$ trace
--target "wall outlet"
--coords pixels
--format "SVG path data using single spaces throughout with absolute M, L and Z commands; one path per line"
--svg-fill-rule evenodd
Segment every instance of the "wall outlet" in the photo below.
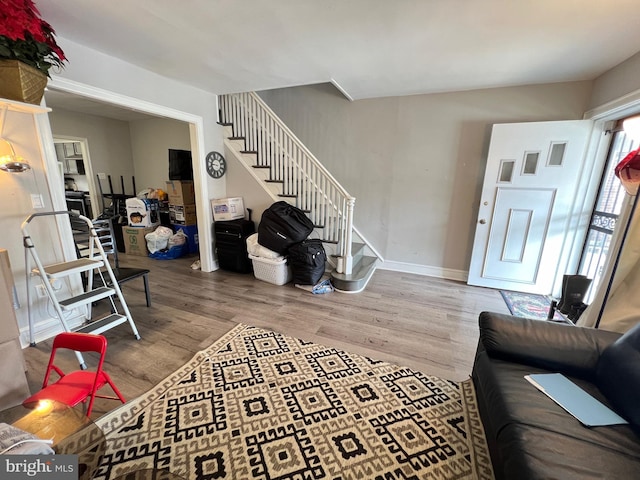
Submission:
M 106 180 L 107 176 L 106 173 L 105 173 L 101 172 L 103 173 L 98 173 L 97 175 L 100 180 Z
M 36 289 L 37 295 L 39 298 L 43 298 L 48 296 L 45 286 L 41 284 L 37 284 L 39 285 L 36 285 Z
M 50 284 L 52 288 L 54 291 L 58 291 L 61 290 L 63 285 L 61 280 L 55 278 L 51 278 L 50 280 Z

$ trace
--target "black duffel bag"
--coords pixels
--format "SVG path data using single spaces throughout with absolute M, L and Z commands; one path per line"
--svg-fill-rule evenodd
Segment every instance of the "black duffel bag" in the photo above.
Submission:
M 309 234 L 313 231 L 314 226 L 312 222 L 302 210 L 284 201 L 280 201 L 271 205 L 268 209 L 263 212 L 258 228 L 258 243 L 263 246 L 280 254 L 285 255 L 291 245 L 298 243 L 307 238 Z
M 307 285 L 316 285 L 324 274 L 327 257 L 321 240 L 317 239 L 307 239 L 290 247 L 288 253 L 288 263 L 292 270 L 292 280 L 294 284 Z

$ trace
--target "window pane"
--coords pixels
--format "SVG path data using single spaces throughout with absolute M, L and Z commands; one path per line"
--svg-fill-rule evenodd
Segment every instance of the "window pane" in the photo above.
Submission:
M 511 182 L 515 163 L 515 161 L 509 160 L 502 160 L 501 165 L 499 178 L 499 182 Z
M 564 152 L 565 154 L 566 143 L 552 143 L 551 150 L 548 165 L 551 166 L 561 166 L 563 162 Z
M 524 175 L 535 175 L 537 168 L 539 156 L 539 152 L 528 152 L 525 154 L 525 158 L 523 172 Z
M 502 160 L 500 163 L 500 176 L 498 180 L 500 182 L 511 182 L 511 178 L 513 177 L 513 168 L 516 162 L 513 160 Z

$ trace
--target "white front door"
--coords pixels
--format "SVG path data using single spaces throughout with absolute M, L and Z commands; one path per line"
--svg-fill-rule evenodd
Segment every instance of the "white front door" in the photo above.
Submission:
M 551 293 L 568 227 L 570 214 L 578 186 L 592 125 L 590 120 L 506 124 L 497 124 L 493 126 L 478 217 L 468 280 L 468 284 L 532 293 L 547 294 Z

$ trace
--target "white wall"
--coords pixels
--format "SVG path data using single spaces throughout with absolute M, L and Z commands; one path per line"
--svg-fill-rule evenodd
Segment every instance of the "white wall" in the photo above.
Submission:
M 470 259 L 478 207 L 492 123 L 580 119 L 588 104 L 591 88 L 591 82 L 575 82 L 439 94 L 384 98 L 349 102 L 329 84 L 260 92 L 261 96 L 349 192 L 356 197 L 355 225 L 394 268 L 441 273 L 452 278 L 465 278 Z
M 233 152 L 225 147 L 223 154 L 227 163 L 227 173 L 225 176 L 227 180 L 227 197 L 242 197 L 245 209 L 252 209 L 252 220 L 257 228 L 262 214 L 274 201 L 264 190 L 248 172 L 241 162 L 235 156 Z M 248 218 L 248 212 L 245 211 L 245 218 Z
M 28 343 L 28 308 L 25 267 L 25 251 L 21 229 L 22 222 L 32 214 L 53 210 L 52 195 L 48 188 L 46 167 L 43 161 L 46 149 L 39 139 L 43 122 L 38 121 L 37 117 L 46 117 L 46 113 L 35 115 L 8 110 L 2 135 L 13 143 L 16 153 L 30 163 L 31 169 L 22 173 L 12 173 L 0 172 L 0 233 L 0 247 L 8 250 L 13 275 L 20 306 L 16 313 L 21 333 L 21 341 L 24 346 Z M 28 232 L 43 263 L 49 264 L 64 260 L 64 252 L 59 237 L 61 233 L 53 217 L 37 217 L 28 227 Z M 32 290 L 33 297 L 31 301 L 33 316 L 36 321 L 50 318 L 51 305 Z M 65 280 L 60 285 L 62 289 L 60 293 L 67 296 L 78 284 Z M 60 195 L 62 195 L 62 180 L 57 170 L 50 173 L 55 177 L 54 182 L 60 186 Z M 35 209 L 32 202 L 32 194 L 42 199 L 42 208 Z M 1 308 L 12 308 L 4 304 Z M 35 266 L 30 257 L 31 267 Z M 49 147 L 53 151 L 53 143 Z
M 165 183 L 168 179 L 168 149 L 191 150 L 188 124 L 184 122 L 161 118 L 130 121 L 131 142 L 137 189 L 139 191 L 145 188 L 160 188 L 166 190 Z

